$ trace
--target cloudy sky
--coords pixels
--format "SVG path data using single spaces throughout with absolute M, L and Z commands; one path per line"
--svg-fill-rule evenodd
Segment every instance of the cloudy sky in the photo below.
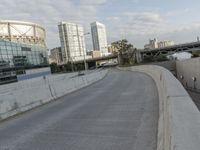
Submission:
M 155 37 L 161 40 L 174 40 L 177 44 L 180 43 L 195 41 L 196 37 L 200 35 L 200 0 L 126 0 L 0 0 L 0 19 L 9 19 L 34 22 L 40 24 L 45 27 L 47 34 L 47 45 L 49 49 L 60 45 L 57 26 L 58 22 L 63 21 L 78 23 L 83 25 L 86 32 L 90 31 L 90 23 L 94 21 L 98 21 L 105 24 L 107 28 L 108 43 L 119 39 L 126 38 L 138 48 L 142 48 L 144 44 L 148 42 L 149 39 Z M 86 37 L 88 49 L 92 49 L 91 42 L 91 36 Z

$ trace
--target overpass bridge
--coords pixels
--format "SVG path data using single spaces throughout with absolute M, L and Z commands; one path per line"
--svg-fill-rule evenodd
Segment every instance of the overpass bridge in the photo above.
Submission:
M 96 66 L 98 62 L 110 60 L 118 58 L 118 55 L 116 54 L 111 54 L 111 55 L 100 57 L 93 58 L 87 59 L 86 58 L 86 63 L 88 67 L 88 68 Z M 74 64 L 84 63 L 84 60 L 82 60 L 74 62 Z
M 160 55 L 171 55 L 178 52 L 189 52 L 191 53 L 195 51 L 200 51 L 200 42 L 191 42 L 193 43 L 188 43 L 176 45 L 163 48 L 149 49 L 138 51 L 137 52 L 136 57 L 137 55 L 137 60 L 138 62 L 142 62 L 145 58 L 150 56 L 151 57 L 156 57 Z
M 104 78 L 98 82 L 74 92 L 56 99 L 57 100 L 53 102 L 7 120 L 0 123 L 0 149 L 5 150 L 42 150 L 46 149 L 51 150 L 59 149 L 76 150 L 168 150 L 198 150 L 200 146 L 200 115 L 198 110 L 187 93 L 182 86 L 169 71 L 161 67 L 155 66 L 140 66 L 138 67 L 124 68 L 120 70 L 116 69 L 111 69 Z M 79 81 L 84 83 L 90 80 L 94 80 L 98 74 L 98 71 L 94 75 L 90 75 L 86 80 L 83 76 L 71 79 L 72 83 L 77 82 L 74 87 L 77 87 Z M 53 97 L 57 95 L 59 91 L 58 89 L 62 90 L 66 85 L 63 80 L 51 89 L 51 93 Z M 19 110 L 19 103 L 17 107 L 13 108 L 10 112 Z M 49 81 L 47 88 L 52 86 Z M 11 103 L 11 97 L 9 97 L 9 104 Z M 38 97 L 40 93 L 36 92 Z M 70 78 L 65 81 L 69 82 Z M 35 90 L 42 90 L 37 88 Z

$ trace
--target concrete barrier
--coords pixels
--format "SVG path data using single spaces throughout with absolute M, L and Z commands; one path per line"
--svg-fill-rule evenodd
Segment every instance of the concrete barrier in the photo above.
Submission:
M 99 70 L 92 73 L 81 76 L 68 77 L 68 75 L 67 74 L 65 79 L 64 75 L 53 76 L 45 78 L 40 78 L 24 81 L 23 81 L 16 83 L 5 85 L 0 86 L 0 120 L 2 120 L 12 116 L 23 112 L 56 99 L 69 93 L 89 85 L 101 79 L 105 76 L 108 71 L 106 70 Z
M 147 74 L 153 78 L 157 86 L 159 94 L 159 116 L 158 127 L 157 146 L 157 150 L 200 150 L 200 113 L 188 94 L 183 87 L 179 81 L 167 70 L 162 67 L 150 65 L 146 66 L 141 66 L 125 68 L 120 69 L 141 72 Z

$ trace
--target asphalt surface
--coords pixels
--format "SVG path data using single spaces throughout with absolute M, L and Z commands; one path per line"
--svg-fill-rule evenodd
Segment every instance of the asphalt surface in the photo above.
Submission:
M 200 93 L 198 92 L 193 91 L 189 90 L 187 90 L 190 96 L 196 105 L 200 112 Z
M 156 150 L 158 115 L 158 96 L 155 84 L 149 76 L 139 73 L 127 72 L 119 71 L 114 69 L 109 71 L 108 75 L 102 80 L 90 86 L 65 96 L 56 101 L 23 114 L 8 120 L 0 123 L 0 150 Z

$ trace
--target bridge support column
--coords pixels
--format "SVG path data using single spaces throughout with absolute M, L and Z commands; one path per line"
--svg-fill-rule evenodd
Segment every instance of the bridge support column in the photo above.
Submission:
M 96 68 L 96 61 L 92 61 L 94 62 L 87 62 L 87 66 L 88 70 L 90 68 Z

